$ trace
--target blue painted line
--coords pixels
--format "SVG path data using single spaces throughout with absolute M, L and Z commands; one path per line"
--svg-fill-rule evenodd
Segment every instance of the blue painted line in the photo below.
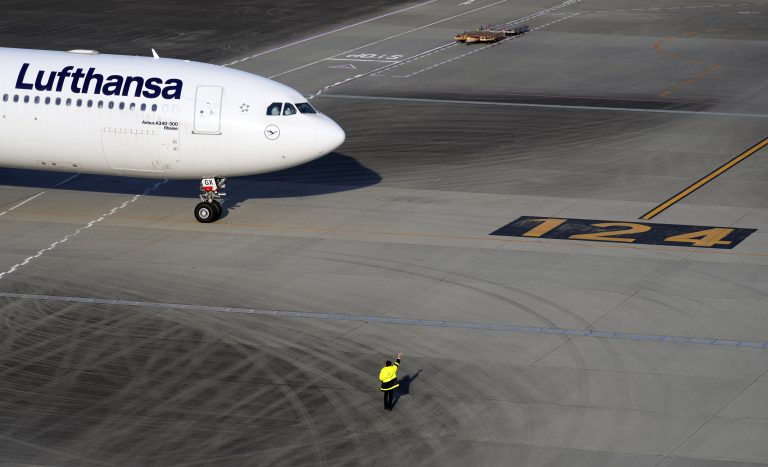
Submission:
M 584 337 L 695 345 L 724 346 L 768 350 L 768 341 L 742 341 L 727 339 L 629 333 L 608 331 L 526 326 L 498 323 L 461 322 L 359 315 L 352 315 L 322 312 L 314 312 L 213 306 L 94 298 L 0 292 L 0 298 L 23 300 L 30 300 L 107 305 L 189 311 L 262 315 L 289 318 L 301 318 L 378 323 L 387 324 L 495 331 L 528 334 L 537 334 L 558 335 L 570 337 Z
M 664 340 L 664 342 L 675 343 L 687 343 L 689 340 L 689 338 L 680 337 L 676 336 L 667 336 Z

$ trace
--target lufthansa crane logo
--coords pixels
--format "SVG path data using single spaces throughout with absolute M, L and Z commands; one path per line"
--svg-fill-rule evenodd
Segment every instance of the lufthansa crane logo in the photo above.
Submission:
M 267 139 L 271 140 L 275 140 L 279 137 L 280 133 L 280 128 L 275 125 L 268 125 L 265 130 L 264 133 Z

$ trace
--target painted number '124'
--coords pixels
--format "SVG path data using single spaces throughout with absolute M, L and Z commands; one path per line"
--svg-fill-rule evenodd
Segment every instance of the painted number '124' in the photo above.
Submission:
M 644 224 L 621 222 L 603 222 L 590 225 L 600 229 L 600 231 L 570 235 L 568 239 L 632 243 L 637 240 L 630 235 L 641 234 L 651 231 L 652 227 Z M 735 230 L 728 228 L 712 228 L 703 230 L 665 237 L 664 242 L 688 243 L 692 246 L 701 247 L 711 247 L 717 245 L 728 245 L 733 242 L 723 240 Z M 567 219 L 547 218 L 530 219 L 531 222 L 536 222 L 540 224 L 521 235 L 525 237 L 541 237 L 567 222 Z M 602 230 L 615 228 L 615 230 Z

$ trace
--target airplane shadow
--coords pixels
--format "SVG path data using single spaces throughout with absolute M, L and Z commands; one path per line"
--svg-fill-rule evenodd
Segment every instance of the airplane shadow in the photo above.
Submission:
M 234 209 L 242 202 L 251 199 L 310 196 L 348 191 L 378 184 L 381 180 L 379 174 L 367 168 L 350 156 L 334 152 L 316 160 L 296 167 L 272 173 L 228 179 L 226 190 L 227 194 L 225 208 Z M 56 189 L 74 191 L 125 194 L 140 194 L 153 184 L 152 180 L 129 177 L 94 175 L 84 174 Z M 49 189 L 72 175 L 67 173 L 30 170 L 0 168 L 0 185 Z M 154 197 L 169 197 L 188 198 L 192 204 L 197 199 L 199 180 L 171 180 L 147 195 Z

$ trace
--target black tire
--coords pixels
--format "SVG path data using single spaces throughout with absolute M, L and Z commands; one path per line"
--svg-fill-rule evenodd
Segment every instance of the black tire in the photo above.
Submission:
M 215 216 L 215 220 L 217 220 L 221 218 L 223 213 L 223 209 L 221 203 L 214 199 L 211 203 L 216 211 Z
M 199 223 L 209 223 L 214 222 L 218 218 L 217 215 L 218 212 L 214 206 L 210 203 L 205 202 L 201 202 L 196 205 L 195 210 L 195 217 Z

